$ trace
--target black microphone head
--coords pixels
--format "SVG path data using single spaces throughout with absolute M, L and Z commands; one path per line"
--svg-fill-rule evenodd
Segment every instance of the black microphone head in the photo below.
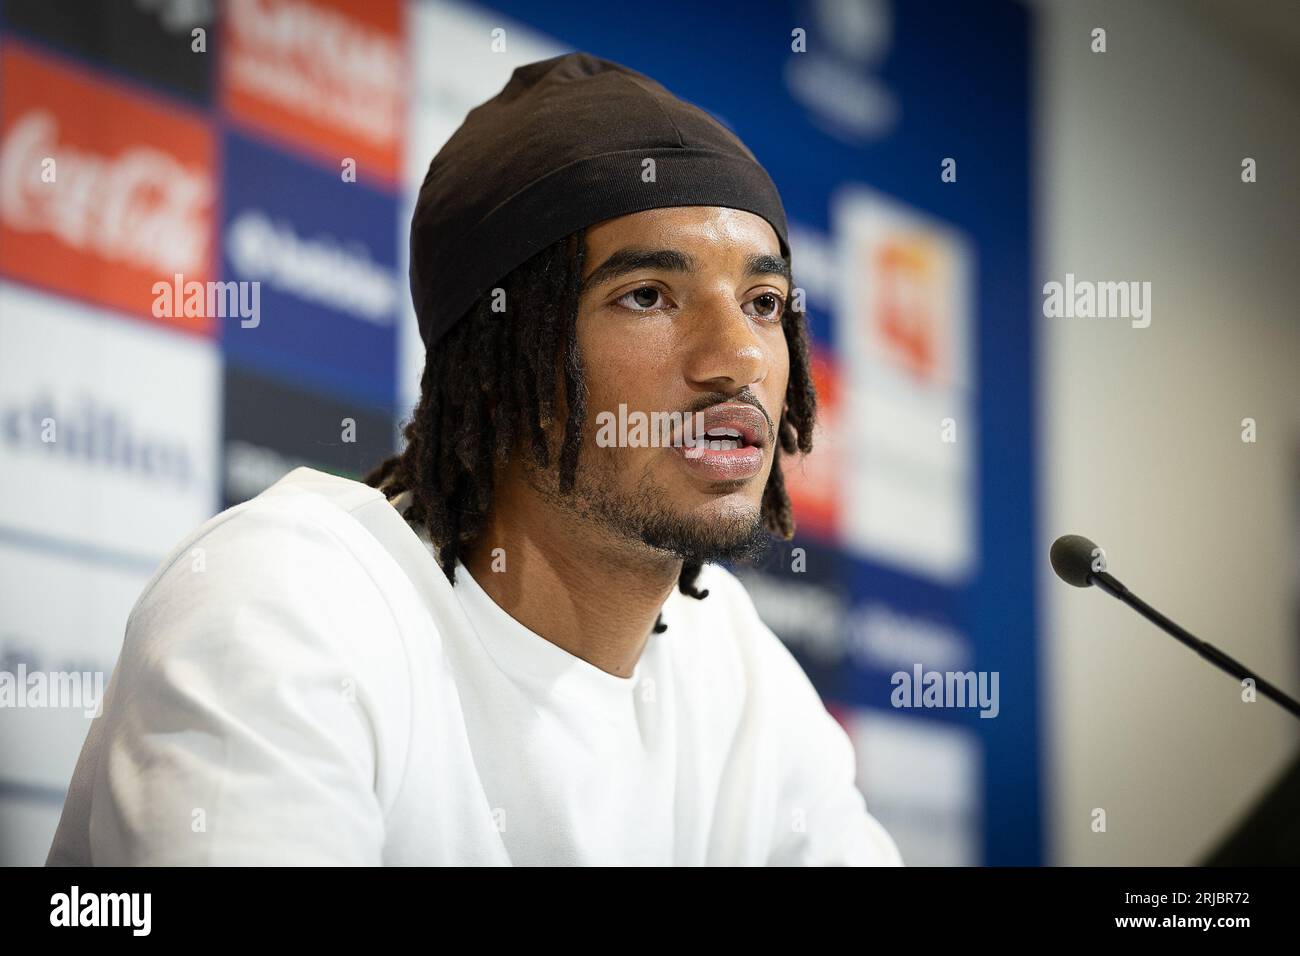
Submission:
M 1050 551 L 1050 562 L 1056 574 L 1066 583 L 1082 588 L 1091 586 L 1093 555 L 1097 547 L 1092 541 L 1083 536 L 1070 534 L 1059 537 L 1052 545 Z

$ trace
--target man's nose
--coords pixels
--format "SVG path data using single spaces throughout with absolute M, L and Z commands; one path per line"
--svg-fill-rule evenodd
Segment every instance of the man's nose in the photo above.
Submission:
M 759 320 L 745 313 L 732 295 L 718 294 L 701 303 L 697 314 L 691 317 L 692 338 L 686 364 L 686 375 L 691 382 L 709 390 L 729 393 L 759 383 L 766 377 L 768 366 L 767 351 L 755 325 Z

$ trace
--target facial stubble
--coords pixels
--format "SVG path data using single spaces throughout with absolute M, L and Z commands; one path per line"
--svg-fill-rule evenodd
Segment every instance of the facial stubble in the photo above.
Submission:
M 525 469 L 530 486 L 546 503 L 609 540 L 697 563 L 750 562 L 757 560 L 773 542 L 759 507 L 730 510 L 720 515 L 702 515 L 686 512 L 646 469 L 632 490 L 623 489 L 615 457 L 621 449 L 609 449 L 592 454 L 592 449 L 584 444 L 581 451 L 573 488 L 566 491 L 559 487 L 558 472 L 528 464 Z M 715 492 L 721 498 L 725 490 Z

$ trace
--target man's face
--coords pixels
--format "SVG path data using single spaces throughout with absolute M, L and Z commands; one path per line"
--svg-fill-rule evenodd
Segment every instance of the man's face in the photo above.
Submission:
M 553 475 L 533 473 L 530 481 L 546 500 L 607 538 L 691 560 L 708 561 L 739 559 L 756 554 L 769 539 L 761 520 L 761 499 L 771 468 L 789 372 L 789 356 L 782 319 L 792 289 L 774 230 L 762 217 L 722 207 L 677 207 L 630 214 L 589 227 L 577 335 L 587 387 L 587 418 L 574 491 L 561 495 Z M 652 413 L 676 413 L 695 425 L 700 411 L 720 448 L 665 447 L 662 432 L 648 428 L 658 446 L 627 444 L 605 445 L 622 404 L 632 422 L 638 412 L 653 422 Z M 721 440 L 718 429 L 740 434 Z

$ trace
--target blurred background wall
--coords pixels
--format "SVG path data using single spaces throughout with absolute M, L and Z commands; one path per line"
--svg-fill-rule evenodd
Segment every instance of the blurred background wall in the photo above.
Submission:
M 1039 553 L 1061 532 L 1082 532 L 1102 545 L 1118 578 L 1185 627 L 1296 693 L 1300 674 L 1300 304 L 1295 283 L 1300 215 L 1300 7 L 1283 3 L 1063 3 L 1038 4 L 1040 275 L 1060 281 L 1068 271 L 1080 278 L 1142 279 L 1152 282 L 1152 321 L 1145 329 L 1117 320 L 1042 319 L 1040 476 L 1044 497 Z M 1296 754 L 1297 722 L 1267 700 L 1244 706 L 1235 682 L 1100 592 L 1069 589 L 1040 564 L 1044 603 L 1052 859 L 1076 864 L 1184 864 L 1199 860 Z M 1087 38 L 1098 25 L 1108 30 L 1108 52 L 1093 55 Z M 1107 833 L 1092 832 L 1092 810 L 1107 809 Z M 1256 160 L 1258 181 L 1242 183 L 1242 160 Z M 1243 443 L 1243 418 L 1256 421 L 1256 441 Z
M 761 613 L 794 651 L 858 747 L 860 786 L 911 864 L 1197 863 L 1240 818 L 1297 751 L 1295 723 L 1267 701 L 1244 705 L 1234 683 L 1100 593 L 1073 590 L 1051 577 L 1045 554 L 1056 534 L 1079 531 L 1105 546 L 1115 574 L 1170 615 L 1295 693 L 1300 687 L 1300 395 L 1295 294 L 1300 18 L 1293 3 L 817 2 L 656 5 L 650 32 L 642 10 L 593 15 L 584 3 L 280 0 L 75 3 L 9 0 L 0 5 L 0 674 L 111 673 L 128 611 L 160 560 L 189 529 L 302 464 L 356 477 L 391 449 L 416 399 L 422 356 L 405 282 L 409 213 L 429 160 L 472 107 L 500 90 L 516 66 L 579 48 L 641 70 L 735 129 L 774 176 L 790 214 L 795 280 L 807 295 L 824 416 L 813 456 L 788 473 L 801 533 L 744 576 Z M 0 706 L 0 863 L 42 863 L 89 719 L 75 707 Z M 1078 280 L 1151 282 L 1151 323 L 1043 315 L 1044 282 Z M 997 708 L 895 706 L 893 676 L 914 670 L 999 675 Z M 257 317 L 160 311 L 153 285 L 176 276 L 260 283 Z M 1257 182 L 1242 182 L 1243 158 L 1256 160 Z

